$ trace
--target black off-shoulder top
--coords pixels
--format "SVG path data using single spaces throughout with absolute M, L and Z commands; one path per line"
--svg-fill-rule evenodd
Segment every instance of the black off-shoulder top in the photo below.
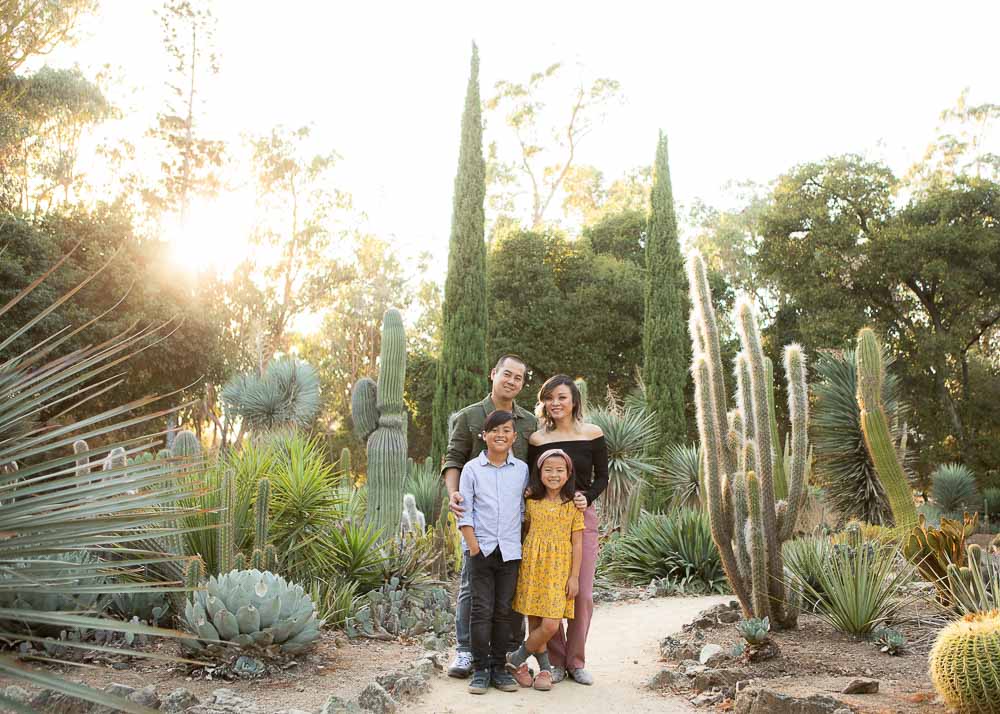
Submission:
M 594 439 L 586 440 L 566 440 L 554 441 L 538 446 L 529 444 L 527 458 L 529 466 L 533 474 L 537 469 L 536 460 L 544 451 L 557 448 L 566 451 L 573 463 L 577 490 L 584 493 L 589 504 L 593 503 L 607 487 L 609 482 L 608 453 L 605 439 L 603 435 Z

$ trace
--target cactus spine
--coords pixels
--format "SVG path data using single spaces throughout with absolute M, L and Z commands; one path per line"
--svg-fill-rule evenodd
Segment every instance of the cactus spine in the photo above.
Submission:
M 970 614 L 949 624 L 940 631 L 929 656 L 930 672 L 935 688 L 950 708 L 962 712 L 1000 712 L 1000 612 L 994 610 Z
M 403 399 L 403 390 L 406 362 L 405 333 L 400 313 L 394 309 L 388 309 L 383 317 L 380 365 L 377 385 L 369 378 L 363 378 L 356 383 L 352 395 L 352 418 L 360 436 L 367 438 L 368 467 L 367 476 L 368 499 L 366 513 L 367 520 L 382 529 L 383 536 L 389 536 L 398 532 L 400 527 L 400 507 L 406 475 L 407 461 L 406 417 Z
M 917 516 L 911 489 L 893 440 L 882 398 L 885 371 L 881 348 L 872 329 L 865 327 L 858 332 L 856 352 L 857 394 L 863 438 L 877 475 L 886 493 L 896 527 L 909 529 L 917 523 Z
M 752 303 L 742 298 L 733 312 L 742 350 L 735 361 L 736 385 L 736 411 L 730 415 L 723 376 L 718 328 L 703 258 L 694 251 L 687 264 L 693 309 L 690 322 L 696 407 L 711 528 L 727 576 L 747 618 L 768 616 L 777 629 L 796 626 L 797 602 L 786 583 L 780 543 L 791 536 L 805 497 L 809 466 L 808 423 L 808 397 L 804 354 L 798 345 L 787 345 L 783 355 L 789 403 L 790 434 L 787 458 L 780 448 L 773 411 L 773 374 L 763 350 Z M 778 500 L 778 479 L 787 477 L 787 500 Z

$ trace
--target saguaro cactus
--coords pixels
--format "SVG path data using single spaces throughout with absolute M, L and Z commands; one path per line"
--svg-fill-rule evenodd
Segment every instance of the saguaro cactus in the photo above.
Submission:
M 394 309 L 388 309 L 383 317 L 380 365 L 377 385 L 370 377 L 361 378 L 355 385 L 352 394 L 352 416 L 358 436 L 367 439 L 367 485 L 368 493 L 366 519 L 382 529 L 383 537 L 398 533 L 400 526 L 400 507 L 406 475 L 407 457 L 406 416 L 403 400 L 403 388 L 406 364 L 405 333 L 400 313 Z
M 787 449 L 782 454 L 773 412 L 772 367 L 764 355 L 752 304 L 746 298 L 739 301 L 733 313 L 742 348 L 736 359 L 736 410 L 729 410 L 723 374 L 718 328 L 703 258 L 696 251 L 690 255 L 687 266 L 692 302 L 691 331 L 696 408 L 711 529 L 726 573 L 746 617 L 769 618 L 779 629 L 796 626 L 799 600 L 787 585 L 782 559 L 781 543 L 791 536 L 805 497 L 809 461 L 808 430 L 808 399 L 805 362 L 801 347 L 794 344 L 784 347 L 784 368 L 788 392 L 790 431 Z M 787 481 L 787 501 L 776 497 L 782 479 Z
M 857 378 L 857 399 L 860 410 L 860 421 L 865 444 L 877 475 L 886 493 L 896 526 L 909 529 L 918 522 L 912 492 L 891 432 L 888 418 L 882 400 L 885 371 L 881 348 L 872 329 L 866 327 L 859 330 L 855 355 Z

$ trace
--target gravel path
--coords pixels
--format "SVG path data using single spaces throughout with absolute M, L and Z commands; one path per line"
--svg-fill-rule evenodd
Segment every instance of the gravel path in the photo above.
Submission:
M 466 689 L 467 681 L 441 677 L 431 679 L 433 689 L 418 702 L 408 703 L 405 711 L 423 714 L 457 714 L 464 711 L 485 714 L 513 712 L 520 714 L 567 712 L 574 714 L 591 714 L 689 712 L 698 711 L 682 699 L 647 691 L 643 685 L 658 668 L 658 640 L 677 631 L 700 611 L 720 602 L 727 602 L 731 597 L 714 596 L 693 598 L 665 598 L 600 604 L 596 608 L 587 645 L 588 668 L 595 677 L 595 684 L 589 687 L 567 680 L 546 693 L 529 690 L 507 693 L 492 689 L 484 696 L 471 696 Z

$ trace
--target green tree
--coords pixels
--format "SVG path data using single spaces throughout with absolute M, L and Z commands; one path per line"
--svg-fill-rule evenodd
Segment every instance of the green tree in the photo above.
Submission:
M 470 74 L 461 126 L 461 138 L 458 169 L 455 181 L 447 276 L 445 286 L 443 314 L 441 358 L 438 367 L 433 409 L 433 437 L 432 454 L 437 460 L 445 451 L 448 439 L 447 426 L 450 413 L 482 397 L 486 382 L 487 365 L 486 344 L 488 319 L 486 289 L 486 250 L 484 233 L 485 167 L 482 150 L 482 123 L 479 84 L 479 60 L 477 47 L 473 44 Z
M 32 56 L 47 54 L 58 44 L 70 37 L 80 15 L 93 11 L 97 6 L 97 0 L 61 0 L 57 2 L 33 0 L 0 0 L 0 78 L 13 74 Z M 0 104 L 4 95 L 0 93 Z
M 570 166 L 563 182 L 564 197 L 562 205 L 565 213 L 577 213 L 582 220 L 584 227 L 601 221 L 608 216 L 621 214 L 631 211 L 644 212 L 648 209 L 652 176 L 652 170 L 650 166 L 639 167 L 628 172 L 622 177 L 607 185 L 604 174 L 594 166 L 586 165 Z
M 689 309 L 683 260 L 680 249 L 668 162 L 667 137 L 661 131 L 656 155 L 649 221 L 646 234 L 645 315 L 643 333 L 643 374 L 649 406 L 655 414 L 662 444 L 681 443 L 687 438 L 685 403 L 690 348 L 686 330 Z

